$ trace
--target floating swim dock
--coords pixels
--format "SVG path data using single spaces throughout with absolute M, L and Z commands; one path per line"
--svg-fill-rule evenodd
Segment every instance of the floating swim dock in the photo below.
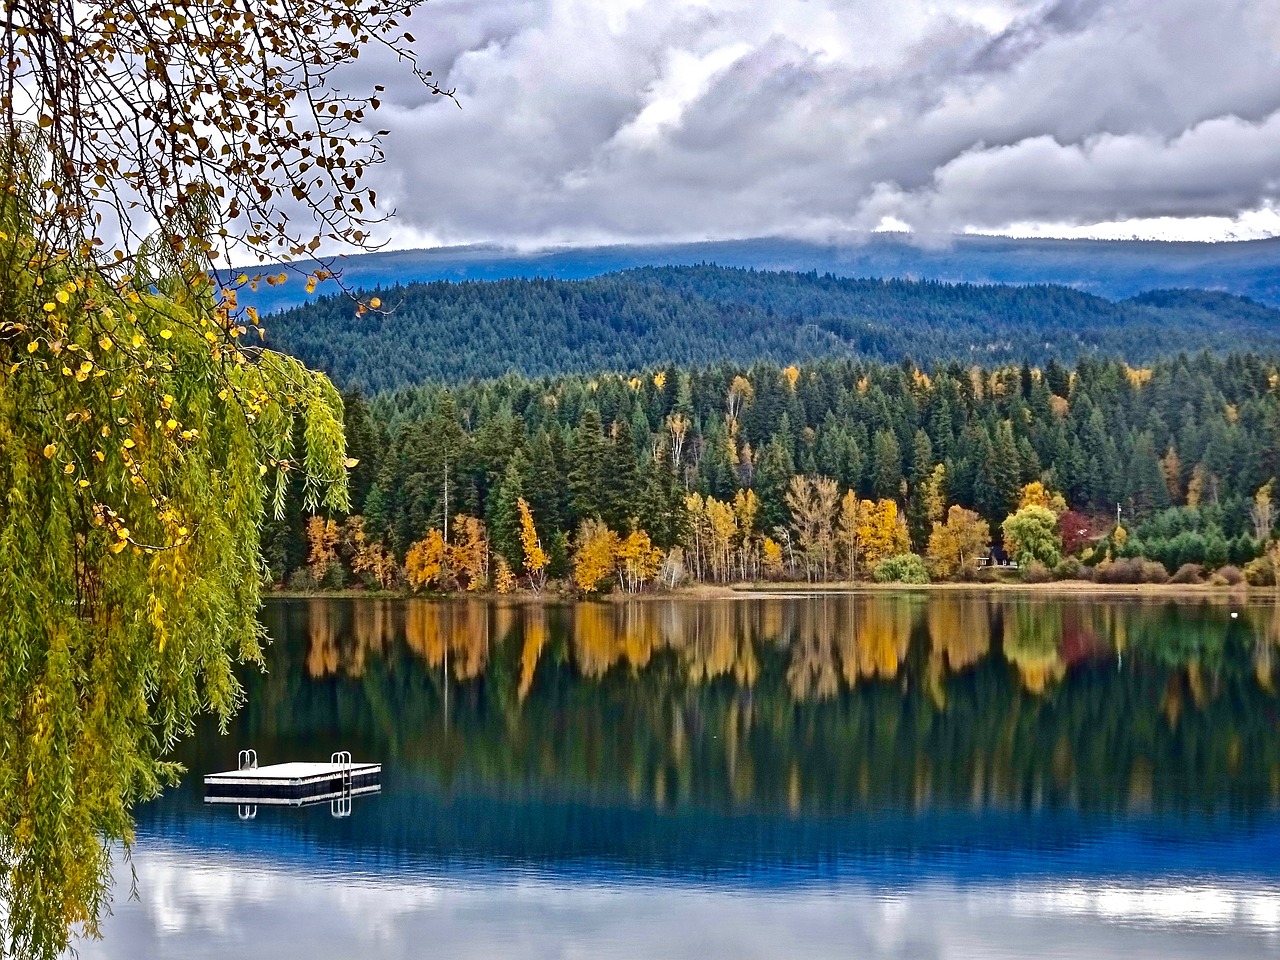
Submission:
M 346 804 L 348 811 L 351 798 L 380 793 L 381 763 L 352 762 L 350 753 L 343 751 L 333 754 L 329 762 L 288 762 L 259 767 L 254 750 L 241 751 L 237 770 L 206 775 L 204 803 L 245 805 L 302 806 L 326 802 Z

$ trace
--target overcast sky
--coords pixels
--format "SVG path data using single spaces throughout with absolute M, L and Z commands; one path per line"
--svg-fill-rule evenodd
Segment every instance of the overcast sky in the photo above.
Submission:
M 421 58 L 447 86 L 456 87 L 462 109 L 415 88 L 403 71 L 376 57 L 361 61 L 360 81 L 387 83 L 391 94 L 378 119 L 390 130 L 387 162 L 373 181 L 397 208 L 393 244 L 402 247 L 489 241 L 524 246 L 785 236 L 829 240 L 872 229 L 910 229 L 926 237 L 964 231 L 1080 236 L 1227 239 L 1280 234 L 1280 2 L 1273 0 L 740 0 L 430 0 L 412 18 Z

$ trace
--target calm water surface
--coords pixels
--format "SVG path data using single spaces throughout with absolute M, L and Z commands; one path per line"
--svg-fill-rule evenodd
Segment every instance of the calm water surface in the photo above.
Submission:
M 729 958 L 1251 957 L 1280 955 L 1280 746 L 1276 691 L 1280 622 L 1274 607 L 918 594 L 654 601 L 567 606 L 415 601 L 294 601 L 269 604 L 269 674 L 246 677 L 250 701 L 227 737 L 206 728 L 180 752 L 190 772 L 181 787 L 139 810 L 135 899 L 122 864 L 103 941 L 79 944 L 84 958 L 192 957 Z M 352 817 L 335 820 L 327 807 L 260 811 L 253 821 L 202 803 L 201 775 L 235 767 L 237 750 L 250 745 L 264 762 L 324 758 L 339 748 L 384 764 L 383 794 L 355 801 Z

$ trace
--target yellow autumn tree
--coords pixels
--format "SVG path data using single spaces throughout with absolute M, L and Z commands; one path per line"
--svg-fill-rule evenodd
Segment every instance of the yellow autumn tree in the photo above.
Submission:
M 307 520 L 306 531 L 308 546 L 308 565 L 312 576 L 317 584 L 323 581 L 334 564 L 338 562 L 337 550 L 341 534 L 340 526 L 336 521 L 313 515 Z
M 1188 483 L 1185 502 L 1187 507 L 1195 507 L 1199 506 L 1203 498 L 1209 479 L 1209 473 L 1203 463 L 1197 463 L 1193 469 Z
M 762 565 L 765 576 L 772 579 L 780 578 L 783 573 L 783 553 L 781 545 L 769 537 L 764 537 L 762 544 Z
M 934 522 L 927 548 L 927 557 L 932 573 L 937 577 L 951 577 L 970 567 L 976 567 L 978 557 L 985 554 L 989 548 L 991 539 L 989 524 L 974 511 L 954 505 L 949 508 L 946 523 Z
M 926 509 L 926 518 L 929 523 L 942 522 L 947 509 L 945 494 L 946 480 L 946 468 L 944 464 L 938 463 L 926 481 L 926 488 L 924 492 L 924 498 Z
M 732 505 L 707 496 L 705 503 L 706 530 L 709 538 L 708 548 L 712 577 L 721 582 L 727 580 L 731 562 L 731 553 L 738 530 L 736 514 Z
M 629 592 L 637 592 L 656 577 L 661 568 L 665 553 L 653 545 L 647 532 L 638 528 L 625 538 L 617 539 L 614 558 L 623 587 Z
M 738 374 L 733 380 L 728 390 L 726 400 L 726 413 L 728 417 L 736 421 L 744 407 L 751 404 L 756 394 L 750 381 Z
M 601 521 L 590 518 L 581 522 L 575 542 L 573 561 L 573 581 L 582 592 L 592 593 L 597 591 L 601 583 L 613 575 L 619 539 L 617 534 L 611 530 Z
M 829 478 L 798 475 L 792 478 L 784 497 L 784 502 L 790 511 L 797 541 L 805 556 L 808 575 L 810 579 L 819 573 L 824 580 L 829 575 L 835 544 L 833 525 L 839 502 L 838 489 L 835 481 Z
M 1041 481 L 1034 481 L 1023 486 L 1019 495 L 1018 509 L 1031 506 L 1044 508 L 1049 510 L 1059 516 L 1066 511 L 1067 505 L 1063 496 L 1059 493 L 1049 491 Z
M 447 579 L 447 553 L 442 533 L 437 529 L 431 529 L 423 539 L 412 544 L 407 552 L 405 564 L 405 576 L 409 585 L 415 592 L 430 586 L 443 587 Z
M 1019 497 L 1018 509 L 1029 506 L 1035 506 L 1049 508 L 1049 496 L 1042 482 L 1036 481 L 1023 485 Z
M 530 507 L 522 496 L 517 502 L 520 515 L 521 532 L 520 536 L 524 557 L 523 566 L 529 577 L 530 583 L 535 592 L 540 591 L 545 584 L 549 559 L 540 542 Z
M 370 538 L 364 528 L 364 518 L 358 515 L 349 516 L 342 529 L 342 537 L 345 548 L 349 551 L 352 571 L 358 574 L 367 574 L 380 589 L 389 589 L 394 584 L 396 573 L 396 565 L 394 555 L 379 542 Z
M 508 594 L 514 591 L 516 587 L 516 579 L 505 557 L 498 556 L 497 561 L 497 569 L 494 580 L 494 586 L 499 594 Z
M 1250 505 L 1249 511 L 1250 519 L 1255 529 L 1255 537 L 1259 543 L 1265 544 L 1271 540 L 1271 532 L 1275 522 L 1274 490 L 1275 486 L 1275 480 L 1271 479 L 1257 490 Z
M 896 501 L 889 499 L 881 499 L 877 501 L 863 501 L 860 507 L 860 522 L 858 528 L 858 539 L 862 562 L 869 567 L 890 556 L 910 552 L 910 541 L 904 518 L 899 514 Z
M 490 551 L 484 522 L 475 517 L 459 513 L 455 518 L 455 540 L 448 548 L 450 566 L 453 571 L 466 579 L 466 590 L 471 591 L 483 590 L 488 584 L 489 562 Z
M 861 551 L 861 543 L 859 533 L 862 503 L 854 491 L 850 490 L 842 497 L 836 535 L 844 559 L 847 576 L 852 579 L 856 577 L 860 569 Z
M 744 580 L 748 579 L 748 570 L 755 571 L 757 562 L 755 528 L 760 506 L 758 498 L 753 490 L 746 489 L 737 491 L 734 498 L 733 507 L 737 522 L 737 540 L 739 576 Z

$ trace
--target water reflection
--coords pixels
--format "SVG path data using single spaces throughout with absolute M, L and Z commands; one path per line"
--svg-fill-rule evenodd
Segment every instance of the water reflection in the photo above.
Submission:
M 561 605 L 453 601 L 311 601 L 272 607 L 272 675 L 256 685 L 236 734 L 243 742 L 306 737 L 335 726 L 360 737 L 389 761 L 407 761 L 446 784 L 461 781 L 617 795 L 635 803 L 828 812 L 871 806 L 1018 809 L 1040 806 L 1148 810 L 1277 802 L 1280 797 L 1280 738 L 1276 738 L 1275 660 L 1280 631 L 1276 607 L 1259 605 L 1232 612 L 1226 605 L 995 598 L 959 592 L 933 595 L 862 595 L 705 601 L 671 600 Z
M 906 896 L 884 893 L 867 884 L 853 883 L 838 889 L 786 888 L 768 891 L 690 884 L 661 885 L 584 879 L 571 883 L 523 872 L 497 877 L 379 875 L 376 881 L 321 879 L 306 870 L 245 856 L 207 856 L 193 869 L 194 850 L 157 845 L 139 866 L 139 884 L 166 892 L 164 897 L 118 907 L 107 940 L 84 951 L 87 958 L 183 957 L 196 958 L 305 956 L 328 960 L 344 957 L 418 958 L 429 943 L 432 956 L 460 958 L 580 956 L 706 960 L 711 957 L 1017 958 L 1051 955 L 1063 958 L 1125 957 L 1129 960 L 1273 956 L 1280 939 L 1280 888 L 1211 883 L 1149 885 L 1058 882 L 962 887 L 946 883 L 925 883 Z
M 122 903 L 90 956 L 417 956 L 426 941 L 438 956 L 943 956 L 1035 956 L 1050 942 L 1066 957 L 1272 956 L 1280 943 L 1280 752 L 1275 675 L 1280 626 L 1275 607 L 1189 604 L 1011 598 L 955 593 L 562 604 L 475 601 L 292 601 L 268 606 L 268 674 L 247 677 L 249 704 L 225 737 L 209 727 L 181 749 L 191 774 L 179 789 L 139 811 L 139 902 Z M 200 773 L 232 767 L 239 747 L 254 746 L 266 762 L 316 758 L 340 748 L 384 763 L 384 793 L 340 821 L 313 810 L 265 810 L 250 824 L 201 804 Z

